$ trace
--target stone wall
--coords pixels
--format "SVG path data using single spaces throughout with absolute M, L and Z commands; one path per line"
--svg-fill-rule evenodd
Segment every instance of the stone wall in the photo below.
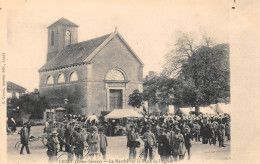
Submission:
M 68 105 L 66 105 L 66 108 L 70 108 L 73 109 L 74 113 L 77 114 L 86 113 L 87 103 L 86 99 L 87 95 L 87 89 L 86 85 L 87 77 L 87 72 L 86 65 L 82 65 L 80 66 L 67 68 L 53 71 L 43 72 L 40 73 L 40 95 L 42 96 L 46 96 L 46 97 L 50 102 L 52 106 L 59 106 L 64 107 L 64 99 L 68 98 Z M 69 81 L 70 74 L 75 71 L 77 73 L 78 77 L 78 81 L 72 82 Z M 58 75 L 60 74 L 63 73 L 65 77 L 65 83 L 61 83 L 59 84 L 57 83 Z M 54 84 L 50 85 L 47 85 L 46 82 L 48 76 L 52 76 L 54 80 Z

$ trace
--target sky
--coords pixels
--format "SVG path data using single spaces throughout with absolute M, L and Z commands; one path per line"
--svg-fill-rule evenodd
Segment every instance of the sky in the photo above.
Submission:
M 180 31 L 194 35 L 196 39 L 200 34 L 202 30 L 214 39 L 216 43 L 229 43 L 229 16 L 231 5 L 211 4 L 202 5 L 194 3 L 179 3 L 179 1 L 152 3 L 146 3 L 143 1 L 139 3 L 120 3 L 117 1 L 112 1 L 95 3 L 90 1 L 82 3 L 62 3 L 58 2 L 48 3 L 42 1 L 35 3 L 24 3 L 20 5 L 9 7 L 6 13 L 7 53 L 7 81 L 11 81 L 24 87 L 29 91 L 33 91 L 34 89 L 39 87 L 39 75 L 38 70 L 46 62 L 47 46 L 47 27 L 62 17 L 63 17 L 79 25 L 78 38 L 79 42 L 114 32 L 116 26 L 119 32 L 144 63 L 144 77 L 150 71 L 160 72 L 162 70 L 163 58 L 166 53 L 171 49 L 174 44 L 176 37 L 176 31 Z

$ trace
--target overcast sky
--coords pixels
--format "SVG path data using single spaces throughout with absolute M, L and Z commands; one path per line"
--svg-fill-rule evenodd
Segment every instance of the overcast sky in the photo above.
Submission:
M 7 44 L 8 48 L 7 79 L 24 87 L 30 91 L 39 87 L 39 76 L 38 69 L 46 62 L 47 46 L 47 27 L 62 17 L 67 19 L 80 26 L 78 32 L 79 42 L 107 34 L 113 32 L 116 26 L 119 32 L 129 44 L 144 63 L 144 76 L 150 71 L 160 72 L 164 54 L 168 52 L 171 47 L 169 45 L 174 44 L 176 31 L 182 31 L 188 33 L 192 33 L 196 36 L 202 31 L 204 31 L 214 38 L 217 43 L 229 43 L 229 15 L 231 6 L 227 5 L 197 5 L 174 3 L 140 3 L 136 4 L 124 3 L 89 3 L 76 3 L 70 4 L 50 3 L 26 4 L 19 7 L 13 7 L 8 9 L 7 14 Z

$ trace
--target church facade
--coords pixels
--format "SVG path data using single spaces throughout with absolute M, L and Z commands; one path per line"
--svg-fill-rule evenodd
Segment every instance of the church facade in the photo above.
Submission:
M 52 106 L 57 107 L 61 106 L 75 114 L 100 114 L 101 111 L 109 111 L 116 109 L 131 108 L 128 104 L 128 96 L 136 89 L 142 92 L 143 76 L 143 68 L 144 64 L 130 47 L 117 30 L 112 33 L 86 41 L 80 42 L 78 44 L 78 25 L 75 24 L 64 18 L 62 18 L 48 27 L 48 50 L 46 63 L 39 69 L 40 81 L 39 87 L 41 96 L 45 96 L 49 101 Z

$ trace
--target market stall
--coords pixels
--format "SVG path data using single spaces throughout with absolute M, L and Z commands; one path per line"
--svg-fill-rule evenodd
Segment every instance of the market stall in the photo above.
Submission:
M 108 120 L 109 126 L 109 131 L 111 132 L 108 134 L 112 136 L 117 135 L 121 135 L 125 134 L 126 129 L 125 126 L 127 119 L 139 118 L 143 118 L 143 116 L 144 115 L 140 114 L 132 109 L 116 109 L 112 111 L 112 112 L 105 116 L 105 120 Z

